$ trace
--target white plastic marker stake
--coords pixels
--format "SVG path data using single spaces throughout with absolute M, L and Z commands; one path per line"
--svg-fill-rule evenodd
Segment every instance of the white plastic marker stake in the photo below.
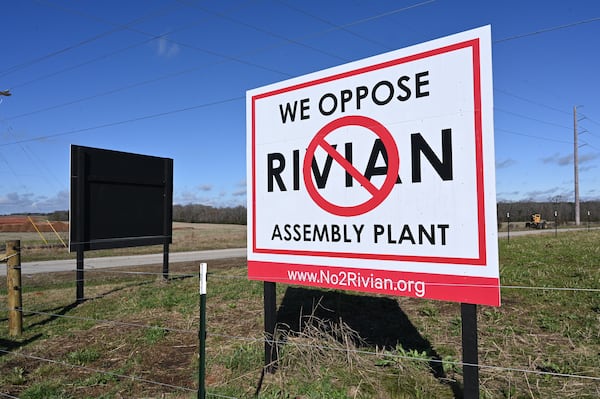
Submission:
M 206 290 L 206 284 L 207 264 L 205 263 L 200 263 L 200 275 L 199 273 L 200 280 L 199 282 L 200 286 L 200 295 L 206 295 L 207 291 Z

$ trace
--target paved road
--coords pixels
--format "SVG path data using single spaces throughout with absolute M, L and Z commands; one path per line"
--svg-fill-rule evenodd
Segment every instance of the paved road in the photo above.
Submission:
M 90 258 L 85 259 L 85 270 L 115 267 L 119 267 L 136 266 L 154 264 L 162 264 L 163 260 L 162 254 L 150 254 L 146 255 L 137 255 L 112 257 Z M 186 252 L 174 252 L 169 254 L 169 263 L 186 262 L 202 262 L 207 260 L 240 257 L 246 257 L 246 248 L 227 249 Z M 76 260 L 67 260 L 28 262 L 22 264 L 22 275 L 46 272 L 69 271 L 76 269 Z M 511 236 L 517 236 L 531 234 L 544 234 L 555 233 L 554 229 L 539 230 L 533 229 L 529 230 L 509 232 Z M 587 230 L 587 228 L 560 229 L 558 231 L 559 233 L 570 232 L 577 230 Z M 6 275 L 6 267 L 0 266 L 0 276 Z M 507 232 L 501 232 L 497 235 L 502 238 L 507 237 Z
M 163 254 L 150 254 L 146 255 L 141 255 L 110 257 L 90 258 L 85 258 L 84 265 L 86 270 L 114 267 L 119 267 L 136 266 L 154 264 L 162 264 L 163 260 Z M 218 259 L 240 257 L 246 257 L 246 248 L 234 248 L 232 249 L 227 249 L 185 252 L 177 252 L 169 253 L 169 263 L 186 262 L 202 262 L 214 259 Z M 66 260 L 30 262 L 22 263 L 22 275 L 47 272 L 70 271 L 76 269 L 76 259 Z M 6 267 L 0 266 L 0 275 L 6 275 Z

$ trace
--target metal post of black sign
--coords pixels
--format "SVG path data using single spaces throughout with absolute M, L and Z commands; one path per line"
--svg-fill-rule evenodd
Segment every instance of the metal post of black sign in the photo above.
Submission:
M 79 245 L 76 252 L 76 302 L 80 303 L 84 301 L 84 251 L 81 245 Z
M 265 340 L 265 372 L 269 373 L 273 373 L 277 370 L 278 357 L 275 340 L 276 314 L 276 283 L 264 281 L 264 318 Z
M 163 209 L 165 210 L 163 217 L 163 235 L 165 238 L 163 252 L 163 279 L 167 281 L 169 272 L 169 244 L 171 243 L 172 227 L 172 178 L 166 180 Z M 164 175 L 165 177 L 173 175 L 173 160 L 168 160 L 164 162 Z
M 169 276 L 169 244 L 165 243 L 163 247 L 163 268 L 162 272 L 163 278 L 164 280 L 168 280 Z
M 478 356 L 477 321 L 477 305 L 473 304 L 461 303 L 462 337 L 463 365 L 464 399 L 479 399 L 479 379 Z
M 86 236 L 84 232 L 86 225 L 85 216 L 82 207 L 79 205 L 75 211 L 75 220 L 70 223 L 76 223 L 76 268 L 76 303 L 80 303 L 84 301 L 84 257 Z M 77 166 L 75 171 L 76 175 L 72 177 L 72 186 L 76 180 L 85 176 L 86 170 L 86 156 L 82 151 L 76 153 L 77 161 Z M 85 199 L 85 186 L 82 179 L 78 184 L 75 184 L 76 190 L 75 194 L 77 198 L 77 203 L 82 204 Z

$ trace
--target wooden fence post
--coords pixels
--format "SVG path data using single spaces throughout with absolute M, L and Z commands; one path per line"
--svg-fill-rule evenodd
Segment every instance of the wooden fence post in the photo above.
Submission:
M 7 241 L 6 246 L 7 276 L 7 288 L 9 316 L 9 335 L 15 337 L 22 335 L 22 300 L 21 277 L 21 258 L 20 253 L 21 249 L 19 240 Z

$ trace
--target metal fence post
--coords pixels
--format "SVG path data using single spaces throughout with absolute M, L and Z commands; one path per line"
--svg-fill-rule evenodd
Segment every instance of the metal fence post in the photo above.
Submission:
M 200 291 L 200 315 L 199 338 L 199 384 L 197 396 L 198 399 L 205 399 L 206 395 L 205 379 L 206 369 L 206 330 L 207 332 L 206 323 L 206 306 L 207 280 L 206 282 L 207 267 L 206 263 L 200 263 L 199 283 Z

